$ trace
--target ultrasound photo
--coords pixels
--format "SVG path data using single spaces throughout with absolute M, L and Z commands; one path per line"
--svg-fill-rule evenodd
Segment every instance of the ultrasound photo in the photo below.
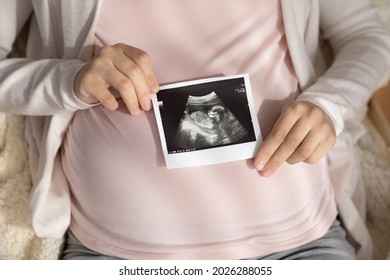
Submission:
M 205 148 L 214 147 L 228 144 L 239 143 L 248 133 L 248 132 L 226 106 L 222 102 L 218 97 L 215 92 L 202 96 L 189 96 L 173 143 L 176 148 L 187 150 L 197 150 Z
M 222 162 L 251 157 L 259 139 L 260 131 L 257 118 L 253 108 L 253 102 L 249 83 L 249 79 L 247 75 L 215 78 L 179 83 L 161 87 L 160 91 L 152 98 L 160 134 L 164 155 L 166 159 L 168 168 L 173 167 L 192 166 Z

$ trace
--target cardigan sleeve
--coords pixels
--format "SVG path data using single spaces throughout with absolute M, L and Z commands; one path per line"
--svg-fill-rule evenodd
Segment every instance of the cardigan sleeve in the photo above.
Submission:
M 0 9 L 0 111 L 5 112 L 23 115 L 51 115 L 63 111 L 72 111 L 89 107 L 89 105 L 81 102 L 76 98 L 73 92 L 73 82 L 75 77 L 85 62 L 77 59 L 60 59 L 56 57 L 41 59 L 37 56 L 35 59 L 29 58 L 10 58 L 9 55 L 16 39 L 23 26 L 31 17 L 35 24 L 34 28 L 29 30 L 29 40 L 36 42 L 40 42 L 40 36 L 50 36 L 40 30 L 40 26 L 49 26 L 53 23 L 48 20 L 53 16 L 50 16 L 50 8 L 42 11 L 48 16 L 40 19 L 34 18 L 34 9 L 32 1 L 22 0 L 0 0 L 2 5 L 2 9 Z M 44 49 L 43 45 L 36 44 L 32 49 Z
M 375 89 L 383 82 L 387 80 L 390 67 L 390 40 L 389 33 L 381 21 L 375 7 L 367 0 L 358 0 L 354 1 L 344 0 L 332 1 L 320 0 L 320 25 L 323 36 L 330 44 L 334 53 L 334 59 L 328 70 L 312 85 L 301 94 L 298 99 L 312 102 L 323 108 L 334 122 L 337 134 L 342 131 L 345 119 L 356 118 L 357 114 L 367 103 Z

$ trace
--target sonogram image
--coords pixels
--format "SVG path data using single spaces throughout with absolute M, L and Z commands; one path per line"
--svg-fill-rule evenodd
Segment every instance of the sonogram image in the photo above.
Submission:
M 237 143 L 249 133 L 233 114 L 218 97 L 215 92 L 212 92 L 203 96 L 189 96 L 174 139 L 174 144 L 178 149 L 189 150 L 195 150 Z
M 157 102 L 161 119 L 164 134 L 163 142 L 166 146 L 168 154 L 184 153 L 221 147 L 256 141 L 252 116 L 250 112 L 246 85 L 243 77 L 231 79 L 221 80 L 164 89 L 157 94 Z

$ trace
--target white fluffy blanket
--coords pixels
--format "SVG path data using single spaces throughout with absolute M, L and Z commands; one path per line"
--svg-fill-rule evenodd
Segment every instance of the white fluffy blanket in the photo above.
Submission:
M 40 239 L 36 237 L 31 227 L 27 210 L 27 206 L 28 194 L 31 187 L 31 179 L 28 161 L 26 142 L 24 136 L 24 117 L 13 116 L 0 113 L 0 259 L 56 259 L 60 250 L 62 240 Z
M 28 165 L 27 146 L 23 135 L 24 127 L 24 121 L 23 117 L 0 113 L 0 259 L 57 259 L 63 240 L 45 239 L 40 239 L 35 236 L 28 218 L 27 206 L 28 194 L 31 187 L 31 179 Z M 357 144 L 363 168 L 363 172 L 367 193 L 367 222 L 375 242 L 378 253 L 377 258 L 390 258 L 390 148 L 386 146 L 368 118 L 364 121 L 368 131 Z M 381 15 L 390 30 L 390 0 L 372 0 L 380 9 Z

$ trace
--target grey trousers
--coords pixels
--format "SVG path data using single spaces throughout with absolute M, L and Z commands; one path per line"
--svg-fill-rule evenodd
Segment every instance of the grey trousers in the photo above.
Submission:
M 356 259 L 355 251 L 346 238 L 346 234 L 339 221 L 336 219 L 326 234 L 322 237 L 302 246 L 268 255 L 254 258 L 252 259 L 265 260 L 352 260 Z M 70 230 L 68 230 L 65 245 L 61 259 L 66 260 L 120 260 L 120 258 L 101 254 L 91 250 L 81 244 Z

